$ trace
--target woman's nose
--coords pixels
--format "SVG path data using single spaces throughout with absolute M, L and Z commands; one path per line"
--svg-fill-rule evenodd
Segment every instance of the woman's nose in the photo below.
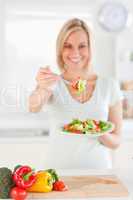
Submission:
M 78 57 L 80 53 L 78 48 L 73 48 L 72 54 L 76 57 L 77 55 Z

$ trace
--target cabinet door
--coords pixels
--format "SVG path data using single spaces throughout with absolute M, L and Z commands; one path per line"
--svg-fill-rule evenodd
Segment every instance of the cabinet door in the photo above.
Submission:
M 133 140 L 126 140 L 128 141 L 124 141 L 118 149 L 114 151 L 113 156 L 113 167 L 116 168 L 133 168 Z

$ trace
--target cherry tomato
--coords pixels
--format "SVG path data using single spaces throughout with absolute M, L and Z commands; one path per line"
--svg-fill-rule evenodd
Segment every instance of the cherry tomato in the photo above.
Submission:
M 53 190 L 58 191 L 67 191 L 68 190 L 68 186 L 66 185 L 65 184 L 62 180 L 60 180 L 56 181 L 53 185 Z
M 15 200 L 22 200 L 26 199 L 27 195 L 27 194 L 26 190 L 18 187 L 15 187 L 11 189 L 10 193 L 10 197 Z

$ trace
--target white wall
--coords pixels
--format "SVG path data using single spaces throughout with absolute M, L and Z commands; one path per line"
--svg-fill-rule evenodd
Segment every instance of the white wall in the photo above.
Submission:
M 7 0 L 6 7 L 6 39 L 6 63 L 4 71 L 4 75 L 2 80 L 2 84 L 8 88 L 9 95 L 4 98 L 10 98 L 15 105 L 15 100 L 16 90 L 22 90 L 23 94 L 22 96 L 26 95 L 25 99 L 26 98 L 35 85 L 35 76 L 40 66 L 50 65 L 53 70 L 57 71 L 56 62 L 55 44 L 57 35 L 61 27 L 66 20 L 74 16 L 79 17 L 85 20 L 92 29 L 93 51 L 93 64 L 99 74 L 113 76 L 114 74 L 113 52 L 114 44 L 114 40 L 112 36 L 105 33 L 100 29 L 98 28 L 94 17 L 95 13 L 93 13 L 94 8 L 92 5 L 88 10 L 84 4 L 82 7 L 77 4 L 76 10 L 72 4 L 72 6 L 62 7 L 62 11 L 60 12 L 60 8 L 57 9 L 55 17 L 51 13 L 49 17 L 48 14 L 44 15 L 46 9 L 40 0 L 40 8 L 39 3 L 35 6 L 29 1 L 25 3 L 15 4 L 10 4 Z M 30 9 L 24 6 L 26 5 L 31 5 Z M 42 4 L 44 10 L 42 13 Z M 73 8 L 75 13 L 73 15 Z M 11 93 L 9 91 L 11 87 Z M 58 9 L 60 13 L 58 14 Z
M 5 63 L 4 64 L 5 58 L 5 7 L 4 0 L 0 0 L 0 67 L 1 71 L 0 76 L 0 80 L 2 80 L 4 69 Z M 1 89 L 1 85 L 0 87 Z
M 117 38 L 116 45 L 116 58 L 117 74 L 117 78 L 120 80 L 133 80 L 133 30 L 130 30 L 126 31 Z

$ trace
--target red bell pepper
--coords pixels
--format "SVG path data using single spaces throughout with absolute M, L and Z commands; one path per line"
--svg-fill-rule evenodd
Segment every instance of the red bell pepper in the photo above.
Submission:
M 32 186 L 33 184 L 36 180 L 36 175 L 34 171 L 33 171 L 31 167 L 27 166 L 21 166 L 19 167 L 14 171 L 13 175 L 13 179 L 16 185 L 21 188 L 25 189 Z

